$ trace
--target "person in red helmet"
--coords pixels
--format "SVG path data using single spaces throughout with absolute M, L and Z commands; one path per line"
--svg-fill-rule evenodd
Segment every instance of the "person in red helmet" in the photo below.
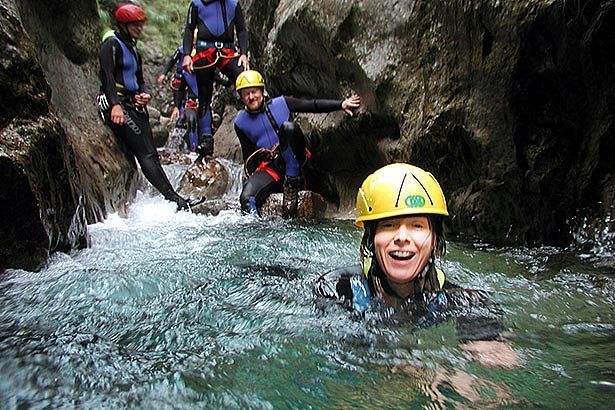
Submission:
M 168 200 L 176 203 L 179 209 L 187 209 L 191 205 L 175 191 L 162 168 L 153 139 L 146 106 L 152 100 L 143 78 L 142 61 L 136 47 L 136 42 L 140 35 L 147 17 L 143 9 L 133 3 L 121 3 L 112 11 L 117 24 L 117 30 L 103 41 L 99 52 L 101 91 L 97 99 L 99 110 L 104 121 L 112 130 L 116 136 L 126 144 L 129 150 L 136 158 L 145 177 Z

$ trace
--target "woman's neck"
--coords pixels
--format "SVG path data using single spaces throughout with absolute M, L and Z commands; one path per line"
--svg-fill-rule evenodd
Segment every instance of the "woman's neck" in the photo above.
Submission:
M 383 297 L 383 298 L 388 304 L 395 305 L 413 295 L 421 292 L 424 288 L 427 277 L 432 264 L 428 263 L 418 275 L 413 279 L 407 282 L 401 283 L 389 281 L 384 274 L 379 283 L 379 292 Z

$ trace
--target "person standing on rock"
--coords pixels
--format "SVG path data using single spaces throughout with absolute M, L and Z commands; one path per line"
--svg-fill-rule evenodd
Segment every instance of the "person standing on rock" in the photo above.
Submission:
M 140 35 L 147 17 L 142 8 L 130 3 L 120 3 L 113 12 L 117 25 L 117 30 L 103 41 L 99 52 L 101 92 L 97 98 L 98 107 L 106 123 L 112 129 L 116 136 L 126 144 L 129 150 L 136 158 L 145 177 L 166 199 L 177 204 L 178 209 L 188 209 L 190 204 L 175 191 L 162 168 L 152 135 L 147 107 L 151 97 L 143 79 L 142 61 L 136 47 L 136 41 Z
M 303 186 L 301 170 L 308 158 L 309 154 L 306 149 L 305 137 L 299 126 L 291 119 L 293 112 L 325 113 L 342 110 L 352 116 L 354 110 L 359 107 L 361 101 L 359 95 L 354 95 L 344 100 L 302 99 L 286 96 L 270 98 L 265 94 L 265 80 L 258 71 L 248 70 L 241 73 L 236 80 L 236 89 L 245 107 L 235 118 L 234 127 L 240 142 L 247 176 L 240 198 L 241 208 L 244 213 L 258 214 L 258 209 L 272 192 L 283 192 L 283 217 L 288 218 L 295 216 L 298 206 L 298 192 Z
M 212 135 L 212 112 L 210 106 L 206 107 L 206 112 L 199 119 L 197 114 L 199 103 L 196 81 L 193 74 L 186 74 L 181 65 L 183 57 L 183 47 L 181 44 L 176 50 L 173 55 L 165 64 L 157 78 L 158 84 L 162 84 L 173 67 L 175 66 L 176 70 L 170 85 L 171 90 L 173 94 L 173 108 L 170 118 L 172 122 L 177 120 L 177 127 L 182 128 L 189 128 L 187 138 L 188 147 L 192 151 L 196 151 L 198 146 L 198 135 L 199 130 L 203 130 L 203 134 Z M 231 81 L 225 77 L 216 69 L 213 80 L 217 83 L 227 87 L 231 85 Z M 187 124 L 185 113 L 186 108 L 195 110 L 196 120 L 191 118 L 191 123 Z
M 182 60 L 182 67 L 187 74 L 195 73 L 199 97 L 199 105 L 197 109 L 199 119 L 206 115 L 207 109 L 210 105 L 212 97 L 214 73 L 217 68 L 233 82 L 244 69 L 249 69 L 248 56 L 248 34 L 245 24 L 243 12 L 237 0 L 192 0 L 188 11 L 183 40 L 183 48 L 186 53 Z M 199 144 L 198 151 L 201 156 L 213 156 L 214 139 L 212 135 L 201 128 L 199 132 Z M 240 52 L 236 51 L 234 41 L 236 32 Z

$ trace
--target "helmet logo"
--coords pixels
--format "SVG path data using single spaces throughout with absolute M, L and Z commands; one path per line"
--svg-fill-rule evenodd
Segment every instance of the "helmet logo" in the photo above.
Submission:
M 420 195 L 410 195 L 406 197 L 404 201 L 406 206 L 412 208 L 419 208 L 424 206 L 425 204 L 425 200 L 424 196 Z

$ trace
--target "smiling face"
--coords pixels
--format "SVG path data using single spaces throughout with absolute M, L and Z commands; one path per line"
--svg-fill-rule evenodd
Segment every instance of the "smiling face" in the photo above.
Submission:
M 263 103 L 264 99 L 264 91 L 262 87 L 249 87 L 240 90 L 241 99 L 246 108 L 250 111 L 256 111 L 260 109 Z
M 378 262 L 389 282 L 394 288 L 398 285 L 406 285 L 416 278 L 426 265 L 432 254 L 434 247 L 434 235 L 429 220 L 426 216 L 412 216 L 408 217 L 390 218 L 379 221 L 376 226 L 374 241 L 375 255 Z
M 133 22 L 135 23 L 130 23 L 126 24 L 126 28 L 128 32 L 133 39 L 138 39 L 143 29 L 144 23 L 142 22 Z

